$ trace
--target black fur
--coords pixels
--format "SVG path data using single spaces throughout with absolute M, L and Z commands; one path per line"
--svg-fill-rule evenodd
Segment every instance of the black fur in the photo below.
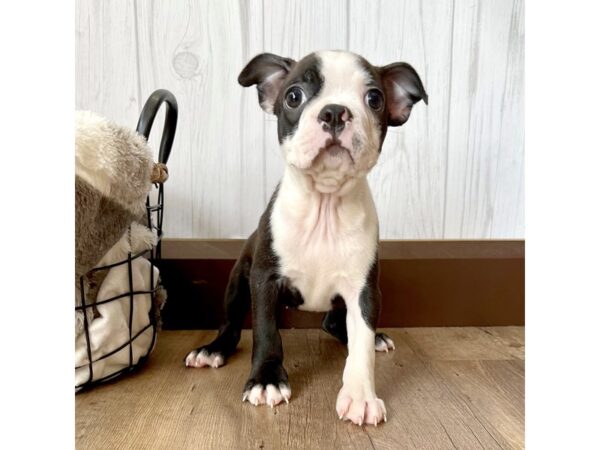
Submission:
M 239 259 L 231 273 L 224 304 L 225 308 L 226 322 L 221 328 L 217 337 L 211 344 L 198 348 L 198 352 L 204 350 L 211 354 L 221 354 L 225 359 L 233 353 L 239 341 L 244 320 L 252 304 L 253 334 L 252 369 L 245 387 L 246 391 L 256 384 L 264 385 L 273 384 L 277 387 L 281 384 L 289 387 L 287 373 L 283 366 L 283 350 L 277 322 L 278 305 L 284 304 L 296 307 L 304 302 L 299 292 L 290 286 L 287 278 L 279 276 L 279 259 L 272 250 L 272 236 L 270 228 L 270 220 L 272 208 L 278 193 L 277 188 L 260 220 L 258 228 L 249 238 Z
M 297 63 L 292 59 L 267 53 L 263 53 L 253 58 L 242 71 L 238 78 L 238 82 L 245 87 L 256 85 L 260 103 L 263 108 L 265 103 L 273 103 L 272 113 L 278 117 L 278 138 L 280 143 L 287 137 L 293 135 L 297 128 L 302 112 L 308 103 L 317 96 L 320 91 L 324 81 L 320 73 L 320 61 L 314 53 L 307 56 Z M 306 96 L 306 101 L 296 108 L 288 108 L 284 106 L 285 97 L 289 89 L 294 86 L 301 88 Z M 272 77 L 278 72 L 279 76 Z
M 378 68 L 372 65 L 365 59 L 359 56 L 359 62 L 363 69 L 369 74 L 371 81 L 368 88 L 375 88 L 379 90 L 384 94 L 386 100 L 384 84 L 379 71 Z M 379 150 L 380 153 L 387 133 L 388 123 L 388 114 L 386 108 L 384 108 L 380 111 L 375 111 L 371 110 L 371 112 L 375 117 L 380 129 L 380 137 L 381 135 Z
M 288 279 L 280 275 L 280 262 L 272 247 L 273 241 L 270 225 L 271 214 L 278 192 L 277 188 L 260 220 L 258 228 L 249 238 L 230 276 L 224 303 L 226 319 L 215 341 L 197 350 L 221 355 L 225 361 L 234 351 L 239 342 L 243 323 L 248 312 L 252 306 L 253 335 L 252 368 L 244 390 L 249 390 L 255 385 L 289 386 L 287 373 L 283 365 L 283 350 L 277 320 L 279 306 L 299 307 L 304 301 L 298 290 L 293 287 Z M 259 100 L 263 109 L 274 113 L 278 119 L 278 137 L 281 142 L 296 131 L 302 112 L 308 103 L 318 95 L 324 82 L 320 69 L 320 60 L 314 53 L 297 62 L 271 54 L 262 54 L 252 59 L 240 74 L 238 81 L 243 86 L 257 85 Z M 402 124 L 408 117 L 392 117 L 389 112 L 389 78 L 402 83 L 409 95 L 404 100 L 404 113 L 409 114 L 412 104 L 422 99 L 427 100 L 427 96 L 414 69 L 403 63 L 377 68 L 361 58 L 363 66 L 371 76 L 371 84 L 366 88 L 375 88 L 384 93 L 386 107 L 378 111 L 372 110 L 380 126 L 382 144 L 388 127 Z M 361 313 L 368 326 L 375 330 L 381 307 L 381 296 L 378 284 L 379 264 L 376 254 L 359 299 Z M 344 343 L 348 342 L 346 319 L 347 311 L 342 297 L 338 295 L 332 300 L 332 310 L 328 312 L 321 327 Z M 288 90 L 295 85 L 303 90 L 306 101 L 296 108 L 286 107 L 284 103 Z M 385 335 L 377 333 L 375 340 L 382 339 Z
M 386 96 L 386 103 L 387 121 L 390 126 L 399 126 L 405 123 L 409 118 L 413 105 L 422 100 L 427 104 L 428 102 L 428 96 L 421 81 L 419 76 L 413 67 L 406 63 L 402 62 L 398 62 L 377 69 L 381 78 Z M 402 87 L 406 95 L 399 94 L 393 85 L 398 85 Z
M 334 308 L 325 315 L 321 326 L 323 330 L 337 339 L 346 346 L 348 342 L 346 319 L 347 310 L 343 307 L 339 308 Z M 375 343 L 376 347 L 381 340 L 387 345 L 386 339 L 391 340 L 387 334 L 378 331 L 375 335 Z
M 293 135 L 297 128 L 302 112 L 308 103 L 318 95 L 323 85 L 324 81 L 320 73 L 320 61 L 314 53 L 304 58 L 297 64 L 294 67 L 286 79 L 275 103 L 274 112 L 278 119 L 278 137 L 280 144 L 287 137 Z M 298 86 L 303 90 L 306 96 L 306 102 L 297 108 L 293 109 L 286 108 L 284 105 L 285 95 L 292 86 Z
M 370 328 L 375 331 L 378 320 L 381 306 L 381 293 L 379 287 L 379 264 L 378 255 L 376 254 L 373 261 L 365 284 L 360 295 L 359 302 L 361 313 L 365 321 Z
M 270 226 L 271 211 L 278 192 L 278 187 L 273 195 L 269 204 L 259 223 L 258 236 L 254 251 L 255 257 L 250 272 L 249 284 L 252 301 L 253 336 L 252 369 L 245 390 L 255 384 L 261 384 L 264 388 L 268 383 L 277 386 L 281 383 L 288 385 L 287 373 L 283 367 L 283 352 L 281 338 L 278 328 L 277 318 L 279 294 L 283 284 L 279 272 L 279 259 L 272 249 L 272 236 Z
M 359 303 L 361 310 L 361 314 L 371 329 L 375 331 L 379 317 L 381 305 L 381 295 L 378 282 L 379 272 L 379 262 L 376 254 L 376 256 L 360 296 Z M 346 319 L 347 311 L 341 296 L 337 296 L 332 302 L 332 309 L 325 315 L 321 325 L 322 329 L 336 338 L 345 345 L 348 341 Z M 375 342 L 385 337 L 389 339 L 384 333 L 376 333 Z
M 344 344 L 347 344 L 348 340 L 347 332 L 346 319 L 347 310 L 344 305 L 339 307 L 335 307 L 330 311 L 325 314 L 321 327 L 325 331 L 335 337 Z
M 245 87 L 256 85 L 258 94 L 259 102 L 263 108 L 266 103 L 274 102 L 281 88 L 282 83 L 296 63 L 293 59 L 280 57 L 280 56 L 268 53 L 264 53 L 258 55 L 251 60 L 242 71 L 238 77 L 238 83 Z M 273 78 L 273 74 L 279 74 L 279 76 Z
M 258 228 L 250 237 L 231 273 L 225 297 L 224 305 L 226 319 L 216 339 L 208 345 L 198 348 L 198 352 L 202 351 L 223 356 L 224 360 L 231 356 L 239 342 L 244 320 L 252 304 L 253 334 L 252 367 L 244 392 L 259 384 L 264 387 L 268 384 L 289 386 L 287 373 L 283 365 L 283 350 L 277 320 L 279 306 L 287 306 L 296 308 L 303 303 L 303 298 L 297 289 L 290 285 L 289 280 L 279 274 L 279 259 L 272 248 L 272 236 L 270 226 L 271 212 L 278 193 L 277 188 L 260 220 Z M 360 297 L 361 313 L 369 326 L 375 330 L 380 308 L 380 293 L 378 285 L 378 258 L 375 258 Z M 332 301 L 332 310 L 327 313 L 323 321 L 322 328 L 337 338 L 343 343 L 347 345 L 346 310 L 344 300 L 339 294 Z

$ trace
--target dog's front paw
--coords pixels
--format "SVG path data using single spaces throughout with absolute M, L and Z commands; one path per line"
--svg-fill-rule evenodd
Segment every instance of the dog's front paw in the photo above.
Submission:
M 387 421 L 387 414 L 384 402 L 375 395 L 369 395 L 365 394 L 364 389 L 358 388 L 349 388 L 344 385 L 338 394 L 336 405 L 336 410 L 339 418 L 345 420 L 349 420 L 361 427 L 362 423 L 376 425 L 382 421 Z
M 247 401 L 256 406 L 264 404 L 273 407 L 284 401 L 288 403 L 291 396 L 291 389 L 288 380 L 287 373 L 281 364 L 270 364 L 266 363 L 253 373 L 245 385 L 243 394 L 242 401 Z
M 210 367 L 217 368 L 224 365 L 224 358 L 222 354 L 218 352 L 210 352 L 205 346 L 200 348 L 192 351 L 186 356 L 185 361 L 185 365 L 188 367 L 193 367 L 197 368 L 204 367 Z
M 386 353 L 390 350 L 395 350 L 395 345 L 393 341 L 389 336 L 384 333 L 376 333 L 375 340 L 375 350 L 381 352 L 386 352 Z
M 264 404 L 268 405 L 272 408 L 285 400 L 288 404 L 291 396 L 291 389 L 288 383 L 279 383 L 278 385 L 270 384 L 265 385 L 251 383 L 249 381 L 243 393 L 242 401 L 247 401 L 255 406 Z

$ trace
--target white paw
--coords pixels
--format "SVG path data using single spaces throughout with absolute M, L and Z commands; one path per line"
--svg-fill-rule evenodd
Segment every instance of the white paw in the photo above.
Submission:
M 386 353 L 390 350 L 395 350 L 395 345 L 392 339 L 388 336 L 382 333 L 377 333 L 375 340 L 375 350 L 381 352 L 386 352 Z
M 196 350 L 192 351 L 186 356 L 185 363 L 186 367 L 193 367 L 197 368 L 209 366 L 209 367 L 218 368 L 224 364 L 224 360 L 223 356 L 219 353 L 209 353 L 207 350 L 203 349 L 199 352 Z
M 282 383 L 280 383 L 278 387 L 272 384 L 268 384 L 265 389 L 262 385 L 258 384 L 254 385 L 251 389 L 246 390 L 243 394 L 242 401 L 247 401 L 255 406 L 266 404 L 272 408 L 285 400 L 288 404 L 291 396 L 291 388 Z
M 364 424 L 371 424 L 376 426 L 381 421 L 387 421 L 387 414 L 384 402 L 375 395 L 364 395 L 361 389 L 349 389 L 343 386 L 338 395 L 336 405 L 336 409 L 339 419 L 348 420 L 360 426 Z

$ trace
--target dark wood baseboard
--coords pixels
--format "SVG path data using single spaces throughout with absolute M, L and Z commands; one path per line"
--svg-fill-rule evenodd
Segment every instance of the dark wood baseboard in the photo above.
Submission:
M 380 283 L 383 296 L 383 305 L 379 326 L 384 327 L 445 326 L 485 326 L 524 325 L 524 299 L 525 270 L 524 241 L 509 240 L 503 241 L 382 241 L 380 245 L 381 276 Z M 222 321 L 222 300 L 229 274 L 244 240 L 168 240 L 163 241 L 162 277 L 168 292 L 168 300 L 163 312 L 163 328 L 168 329 L 216 329 Z M 281 316 L 281 327 L 286 328 L 319 328 L 323 314 L 284 310 Z M 245 326 L 250 327 L 250 317 Z
M 379 260 L 418 259 L 505 259 L 509 258 L 524 259 L 524 241 L 520 240 L 384 240 L 379 243 Z M 163 243 L 162 254 L 165 259 L 201 259 L 218 260 L 237 259 L 244 243 L 245 239 L 165 239 Z

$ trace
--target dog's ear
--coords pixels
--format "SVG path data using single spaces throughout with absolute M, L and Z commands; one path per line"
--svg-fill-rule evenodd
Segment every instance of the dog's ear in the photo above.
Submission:
M 262 109 L 269 113 L 273 113 L 274 105 L 276 99 L 286 77 L 297 62 L 293 60 L 268 53 L 264 53 L 258 55 L 251 60 L 242 71 L 238 78 L 239 84 L 245 87 L 257 85 L 259 102 Z
M 413 105 L 421 100 L 428 104 L 428 96 L 418 74 L 413 67 L 406 63 L 398 62 L 378 68 L 382 80 L 387 101 L 388 119 L 389 126 L 398 126 L 403 124 L 408 120 Z

